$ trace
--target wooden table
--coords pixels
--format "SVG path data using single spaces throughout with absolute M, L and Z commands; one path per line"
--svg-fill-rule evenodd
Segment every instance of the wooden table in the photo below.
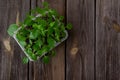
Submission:
M 0 80 L 120 80 L 120 35 L 119 31 L 116 31 L 116 27 L 118 29 L 120 28 L 119 23 L 120 25 L 120 0 L 45 0 L 49 2 L 50 3 L 50 7 L 56 9 L 61 15 L 65 16 L 65 23 L 70 22 L 73 24 L 73 28 L 69 33 L 69 37 L 66 42 L 63 43 L 56 48 L 57 54 L 54 58 L 52 58 L 49 64 L 43 64 L 40 60 L 36 62 L 30 62 L 27 64 L 22 64 L 21 60 L 24 55 L 17 43 L 16 43 L 14 39 L 10 38 L 10 36 L 6 32 L 9 25 L 16 22 L 16 18 L 19 13 L 20 21 L 24 21 L 25 15 L 29 10 L 34 8 L 37 7 L 41 7 L 41 3 L 43 0 L 0 0 Z

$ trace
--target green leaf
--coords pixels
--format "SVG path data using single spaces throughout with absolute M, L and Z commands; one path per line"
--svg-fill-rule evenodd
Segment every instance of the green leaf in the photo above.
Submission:
M 56 54 L 57 53 L 53 50 L 51 51 L 50 52 L 51 56 L 55 56 Z
M 32 50 L 28 44 L 26 51 L 28 54 L 32 54 Z
M 37 60 L 37 56 L 35 54 L 31 54 L 31 57 L 33 60 Z
M 60 16 L 59 20 L 62 21 L 63 21 L 64 17 L 65 16 Z
M 23 64 L 27 64 L 29 61 L 30 60 L 26 57 L 23 57 L 22 62 Z
M 26 39 L 27 38 L 23 36 L 19 33 L 18 32 L 16 36 L 19 42 L 20 41 L 25 41 Z
M 19 41 L 20 45 L 23 47 L 27 46 L 26 45 L 26 42 L 24 41 Z
M 37 27 L 38 29 L 38 25 L 36 23 L 31 26 L 36 29 Z
M 43 29 L 42 25 L 37 25 L 36 27 L 40 30 L 42 31 Z
M 47 21 L 45 20 L 43 19 L 45 18 L 41 18 L 40 17 L 36 18 L 35 22 L 39 24 L 37 25 L 42 25 L 42 27 L 45 27 L 47 25 Z
M 61 23 L 60 29 L 61 31 L 65 31 L 65 27 L 63 23 Z
M 33 24 L 33 20 L 31 20 L 35 17 L 34 16 L 28 15 L 27 16 L 24 21 L 24 24 L 28 26 L 31 26 Z
M 55 22 L 54 25 L 56 29 L 57 27 L 57 30 L 60 26 L 60 24 L 59 26 L 60 22 L 56 20 L 57 21 L 53 21 Z
M 26 37 L 28 36 L 26 35 L 30 33 L 29 32 L 27 29 L 23 28 L 17 32 L 20 32 L 20 34 Z
M 51 22 L 50 25 L 50 27 L 53 27 L 55 23 L 56 22 Z
M 29 38 L 32 39 L 36 39 L 37 38 L 39 34 L 38 30 L 32 30 L 30 33 L 30 34 Z
M 66 28 L 69 30 L 73 29 L 72 28 L 72 24 L 68 23 L 70 24 L 67 24 Z
M 37 7 L 36 8 L 31 10 L 30 12 L 33 16 L 34 15 L 37 13 L 38 15 L 39 11 L 43 10 L 41 8 Z
M 32 40 L 29 40 L 29 44 L 32 45 Z
M 42 60 L 45 64 L 49 63 L 50 58 L 48 57 L 50 56 L 44 56 L 42 59 Z
M 47 43 L 48 43 L 50 47 L 54 47 L 56 42 L 53 38 L 49 37 L 47 39 Z
M 41 26 L 40 31 L 40 35 L 44 37 L 46 36 L 46 34 L 47 30 L 44 30 Z
M 43 50 L 38 50 L 36 53 L 37 56 L 40 56 L 44 53 Z
M 22 47 L 26 46 L 26 40 L 25 42 L 26 38 L 26 37 L 23 36 L 19 33 L 18 32 L 16 36 L 18 40 L 18 41 Z
M 32 46 L 34 52 L 40 49 L 39 45 L 36 43 Z
M 49 35 L 53 36 L 54 34 L 53 35 L 54 29 L 50 27 L 48 29 L 47 36 L 51 36 Z
M 44 46 L 39 50 L 37 51 L 36 55 L 40 56 L 44 53 L 48 52 L 50 49 L 48 46 Z
M 38 12 L 43 16 L 47 15 L 46 14 L 46 10 L 44 9 L 40 9 Z
M 29 55 L 31 59 L 36 60 L 37 60 L 37 56 L 33 53 L 31 48 L 26 48 L 26 51 L 28 55 Z
M 58 41 L 60 41 L 60 31 L 57 27 L 55 30 L 55 39 Z
M 60 37 L 64 38 L 66 35 L 66 33 L 64 32 L 62 32 Z
M 58 15 L 58 14 L 56 10 L 54 10 L 50 9 L 49 11 L 52 16 L 53 14 L 56 18 Z
M 35 10 L 35 12 L 40 13 L 42 9 L 39 7 L 38 6 Z
M 19 28 L 18 27 L 16 24 L 11 24 L 8 29 L 7 31 L 10 36 L 13 36 L 15 31 Z
M 44 44 L 43 43 L 42 39 L 38 39 L 35 43 L 40 47 Z
M 34 42 L 33 47 L 32 47 L 34 51 L 38 51 L 41 47 L 43 44 L 43 43 L 42 39 L 38 39 L 38 40 Z

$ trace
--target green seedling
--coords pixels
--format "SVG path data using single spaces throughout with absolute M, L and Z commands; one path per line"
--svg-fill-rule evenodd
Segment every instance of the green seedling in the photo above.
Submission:
M 64 18 L 63 16 L 59 16 L 59 15 L 56 10 L 49 8 L 49 6 L 47 2 L 44 2 L 43 4 L 43 8 L 38 8 L 31 10 L 29 14 L 28 13 L 24 21 L 22 22 L 18 22 L 20 23 L 19 25 L 13 24 L 10 25 L 7 32 L 8 32 L 9 35 L 12 36 L 14 35 L 16 30 L 20 27 L 22 28 L 16 33 L 16 37 L 21 46 L 23 47 L 32 60 L 34 60 L 34 61 L 38 59 L 38 57 L 43 56 L 42 59 L 43 57 L 42 61 L 46 63 L 48 63 L 52 54 L 53 55 L 55 55 L 55 51 L 54 50 L 50 50 L 54 48 L 56 43 L 61 42 L 61 38 L 62 40 L 66 35 L 65 30 L 69 30 L 73 27 L 72 26 L 71 24 L 67 24 L 65 27 L 64 21 L 63 23 Z M 27 63 L 28 61 L 27 57 L 23 58 L 23 63 Z M 49 52 L 48 56 L 46 53 L 45 55 L 43 54 L 47 52 L 48 54 Z M 50 54 L 51 52 L 51 55 Z

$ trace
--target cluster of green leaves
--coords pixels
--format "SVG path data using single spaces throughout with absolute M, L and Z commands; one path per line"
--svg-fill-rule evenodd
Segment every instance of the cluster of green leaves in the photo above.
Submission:
M 64 17 L 63 16 L 59 16 L 57 12 L 57 11 L 54 10 L 49 8 L 49 7 L 48 3 L 44 2 L 43 4 L 43 8 L 38 8 L 31 10 L 29 14 L 28 13 L 23 23 L 20 24 L 21 28 L 16 35 L 17 38 L 22 47 L 26 48 L 25 49 L 25 50 L 30 57 L 31 59 L 36 60 L 37 60 L 37 58 L 41 56 L 45 53 L 48 52 L 48 54 L 45 54 L 42 58 L 42 60 L 46 63 L 50 62 L 49 61 L 50 56 L 51 56 L 55 55 L 55 51 L 50 49 L 54 48 L 54 47 L 56 43 L 61 41 L 61 39 L 63 39 L 66 35 L 65 31 L 66 29 L 70 30 L 72 28 L 71 24 L 69 24 L 65 25 L 63 22 Z M 9 35 L 13 36 L 14 32 L 17 28 L 15 27 L 19 27 L 17 25 L 13 24 L 9 27 L 8 31 Z M 28 60 L 29 59 L 25 58 L 23 60 L 24 63 L 28 62 Z

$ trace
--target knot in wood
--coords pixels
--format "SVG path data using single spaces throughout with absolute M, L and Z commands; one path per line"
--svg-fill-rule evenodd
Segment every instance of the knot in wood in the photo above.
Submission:
M 78 48 L 76 47 L 71 49 L 71 53 L 72 55 L 76 55 L 77 51 L 78 53 Z
M 10 41 L 8 40 L 4 40 L 3 43 L 7 51 L 11 51 Z

